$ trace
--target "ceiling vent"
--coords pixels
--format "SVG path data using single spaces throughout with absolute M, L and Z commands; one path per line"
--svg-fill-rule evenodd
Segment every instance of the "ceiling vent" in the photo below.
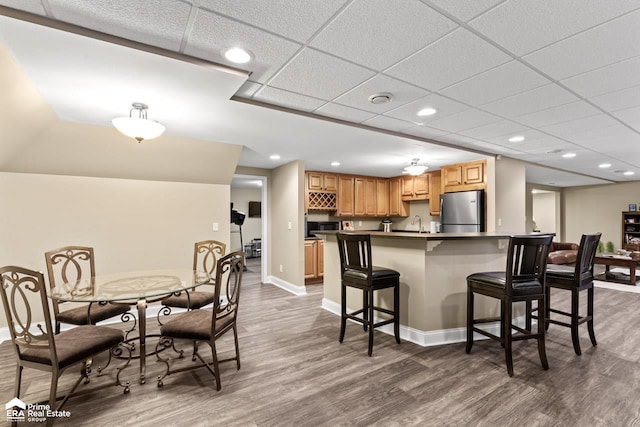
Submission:
M 369 97 L 369 101 L 373 104 L 382 104 L 390 102 L 392 98 L 392 94 L 390 93 L 376 93 L 378 94 L 374 94 Z

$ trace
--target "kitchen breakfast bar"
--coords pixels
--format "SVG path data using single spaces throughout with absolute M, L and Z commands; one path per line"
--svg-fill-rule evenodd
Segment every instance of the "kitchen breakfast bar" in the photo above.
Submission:
M 473 273 L 485 271 L 505 271 L 509 235 L 522 233 L 477 232 L 472 233 L 436 233 L 357 231 L 344 233 L 371 234 L 373 264 L 400 271 L 400 302 L 401 338 L 425 346 L 465 341 L 467 276 Z M 341 295 L 340 261 L 335 230 L 316 233 L 325 240 L 324 251 L 324 289 L 323 308 L 339 315 Z M 499 315 L 499 303 L 494 299 L 476 298 L 476 317 L 494 317 Z M 387 308 L 392 305 L 393 297 L 389 289 L 377 293 L 375 304 Z M 362 297 L 356 290 L 348 289 L 348 309 L 361 308 Z M 379 329 L 392 334 L 391 324 Z M 515 311 L 515 316 L 522 315 L 523 307 Z

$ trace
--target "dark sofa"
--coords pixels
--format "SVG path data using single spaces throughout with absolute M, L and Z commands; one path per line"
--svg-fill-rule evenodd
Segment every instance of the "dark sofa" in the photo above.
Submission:
M 579 245 L 574 243 L 558 242 L 552 242 L 550 246 L 548 258 L 547 262 L 551 264 L 574 264 L 577 258 L 577 254 Z

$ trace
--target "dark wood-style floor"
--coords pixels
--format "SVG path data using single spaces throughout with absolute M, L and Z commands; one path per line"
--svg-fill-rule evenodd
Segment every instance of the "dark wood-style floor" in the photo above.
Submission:
M 470 356 L 464 352 L 464 343 L 425 348 L 407 342 L 397 345 L 391 336 L 377 332 L 373 357 L 367 357 L 367 337 L 360 326 L 349 323 L 344 344 L 338 344 L 339 318 L 321 309 L 322 285 L 310 286 L 308 296 L 294 296 L 274 286 L 259 284 L 259 276 L 248 271 L 242 292 L 239 324 L 242 368 L 237 372 L 233 363 L 222 365 L 222 391 L 216 392 L 211 375 L 205 369 L 165 377 L 164 388 L 157 388 L 154 379 L 163 369 L 151 356 L 147 363 L 148 382 L 142 386 L 136 382 L 137 363 L 125 371 L 132 384 L 130 395 L 125 395 L 117 388 L 108 388 L 87 396 L 72 398 L 65 406 L 72 418 L 56 425 L 81 426 L 333 426 L 337 425 L 422 426 L 640 426 L 640 295 L 596 288 L 596 335 L 600 346 L 591 347 L 585 326 L 581 331 L 582 357 L 574 354 L 568 329 L 552 325 L 546 342 L 550 371 L 542 370 L 534 342 L 514 343 L 514 378 L 507 376 L 502 349 L 493 341 L 477 341 Z M 0 403 L 12 399 L 15 364 L 10 342 L 4 342 L 0 347 Z M 29 403 L 47 399 L 49 375 L 30 369 L 24 375 L 23 400 Z M 232 340 L 227 336 L 218 349 L 223 353 L 232 351 Z M 567 304 L 564 295 L 555 292 L 552 298 Z M 75 372 L 67 372 L 64 385 L 75 378 Z M 149 328 L 155 328 L 153 320 L 149 319 Z M 192 363 L 189 356 L 180 363 Z

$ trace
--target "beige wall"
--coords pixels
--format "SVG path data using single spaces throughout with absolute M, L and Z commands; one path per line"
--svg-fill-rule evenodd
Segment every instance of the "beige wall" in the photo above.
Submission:
M 75 244 L 93 246 L 95 250 L 97 274 L 148 269 L 171 268 L 191 268 L 194 241 L 214 238 L 229 244 L 229 210 L 230 192 L 229 185 L 183 183 L 14 173 L 0 172 L 0 199 L 4 203 L 0 213 L 0 234 L 2 241 L 0 248 L 0 265 L 17 265 L 46 272 L 43 252 L 62 246 Z M 219 232 L 212 232 L 212 222 L 219 222 Z M 2 315 L 0 327 L 7 325 Z
M 640 182 L 624 183 L 598 186 L 567 188 L 563 190 L 563 201 L 565 240 L 578 243 L 583 233 L 602 232 L 601 242 L 611 241 L 616 249 L 620 249 L 622 237 L 621 212 L 628 210 L 628 204 L 638 204 L 640 200 Z
M 535 223 L 539 231 L 545 233 L 556 233 L 556 224 L 557 214 L 556 210 L 557 206 L 557 200 L 559 194 L 555 192 L 551 192 L 547 193 L 536 193 L 532 195 L 532 218 L 535 219 Z
M 519 232 L 529 231 L 525 226 L 526 218 L 525 200 L 526 194 L 526 178 L 525 163 L 521 161 L 503 157 L 495 161 L 495 195 L 495 215 L 494 230 L 505 232 Z
M 295 286 L 304 286 L 304 259 L 303 255 L 304 231 L 304 161 L 295 161 L 272 170 L 271 177 L 271 183 L 268 188 L 270 212 L 269 217 L 270 231 L 269 250 L 270 258 L 269 274 L 279 279 Z M 279 270 L 282 265 L 282 272 Z

